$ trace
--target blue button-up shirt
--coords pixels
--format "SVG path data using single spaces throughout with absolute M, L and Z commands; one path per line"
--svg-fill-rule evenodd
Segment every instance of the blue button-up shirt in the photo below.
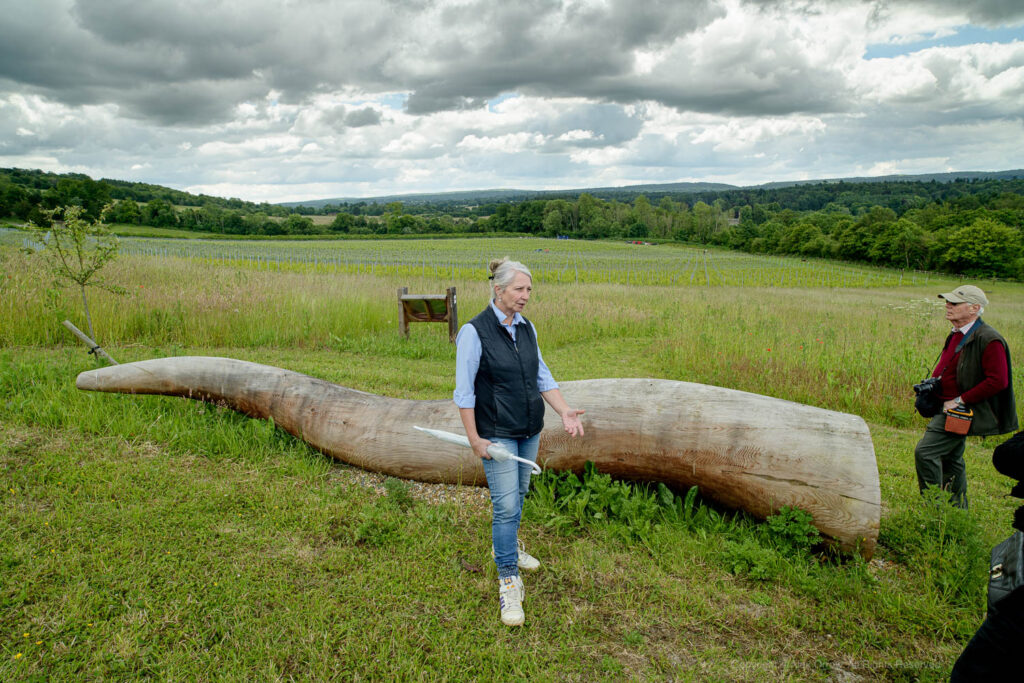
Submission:
M 474 408 L 476 399 L 475 392 L 475 379 L 479 368 L 482 348 L 479 336 L 474 326 L 467 323 L 461 327 L 456 339 L 456 384 L 452 399 L 459 408 Z M 538 358 L 539 362 L 537 378 L 538 391 L 543 392 L 559 388 L 543 359 L 538 344 Z M 512 339 L 516 341 L 516 327 L 527 322 L 518 312 L 514 314 L 511 325 L 505 325 L 506 315 L 498 309 L 492 300 L 490 307 L 499 322 L 511 335 Z M 533 331 L 536 339 L 536 328 L 529 322 Z

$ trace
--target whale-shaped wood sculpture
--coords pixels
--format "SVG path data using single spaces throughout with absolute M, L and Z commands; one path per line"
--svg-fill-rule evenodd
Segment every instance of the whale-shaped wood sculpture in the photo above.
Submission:
M 561 382 L 561 389 L 571 406 L 585 408 L 585 437 L 569 438 L 553 411 L 547 412 L 538 458 L 543 467 L 581 472 L 588 459 L 602 472 L 628 479 L 663 482 L 674 487 L 699 486 L 702 496 L 763 519 L 787 505 L 810 512 L 816 527 L 846 550 L 871 556 L 879 530 L 880 494 L 877 466 L 869 430 L 860 417 L 740 391 L 692 383 L 654 379 L 596 379 Z M 180 396 L 222 404 L 253 417 L 272 419 L 278 426 L 338 460 L 376 472 L 420 481 L 486 485 L 482 464 L 470 450 L 436 440 L 413 429 L 415 425 L 463 433 L 458 411 L 450 400 L 405 400 L 365 393 L 288 370 L 233 359 L 210 357 L 172 357 L 125 364 L 80 373 L 75 384 L 82 390 Z

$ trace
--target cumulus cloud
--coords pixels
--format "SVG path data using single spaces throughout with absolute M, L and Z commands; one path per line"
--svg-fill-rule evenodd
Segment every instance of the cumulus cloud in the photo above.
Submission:
M 992 27 L 1008 24 L 1019 24 L 1024 23 L 1024 5 L 1014 0 L 975 0 L 971 1 L 953 0 L 921 0 L 920 4 L 924 7 L 937 14 L 944 15 L 963 13 L 969 23 Z
M 1024 40 L 965 41 L 943 48 L 936 39 L 964 32 L 1024 27 L 1024 6 L 1012 0 L 822 0 L 653 0 L 639 5 L 628 0 L 442 0 L 435 2 L 384 1 L 183 0 L 175 3 L 120 0 L 36 0 L 9 8 L 0 27 L 0 165 L 46 164 L 46 168 L 157 182 L 261 200 L 363 194 L 506 186 L 548 188 L 692 179 L 755 183 L 786 178 L 849 175 L 883 169 L 1009 168 L 1019 164 L 1024 93 Z M 896 57 L 864 58 L 872 45 L 908 46 Z
M 973 45 L 950 48 L 930 48 L 907 56 L 866 61 L 851 73 L 851 82 L 868 101 L 911 106 L 947 113 L 948 118 L 972 120 L 1018 116 L 1024 109 L 1024 41 L 1009 44 Z

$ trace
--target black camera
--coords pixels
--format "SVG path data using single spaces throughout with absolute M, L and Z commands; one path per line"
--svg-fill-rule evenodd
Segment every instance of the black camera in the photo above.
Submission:
M 939 397 L 940 382 L 940 378 L 936 377 L 930 377 L 912 386 L 916 395 L 915 402 L 915 408 L 922 417 L 930 418 L 939 413 L 942 403 Z
M 917 395 L 925 394 L 936 391 L 938 390 L 940 383 L 940 378 L 936 377 L 930 377 L 912 386 Z

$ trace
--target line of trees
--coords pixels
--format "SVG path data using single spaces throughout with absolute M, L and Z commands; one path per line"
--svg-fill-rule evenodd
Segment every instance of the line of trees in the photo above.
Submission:
M 518 233 L 548 237 L 647 239 L 719 245 L 750 252 L 824 257 L 910 269 L 928 269 L 975 276 L 1024 278 L 1024 179 L 983 179 L 939 182 L 829 183 L 781 188 L 733 190 L 695 194 L 661 194 L 656 203 L 642 193 L 627 201 L 601 198 L 586 192 L 558 197 L 476 205 L 388 203 L 384 205 L 360 203 L 339 206 L 330 224 L 316 224 L 298 207 L 291 209 L 226 200 L 176 205 L 170 199 L 154 196 L 143 202 L 121 194 L 125 189 L 80 175 L 57 176 L 29 171 L 0 170 L 0 214 L 44 224 L 47 210 L 60 206 L 79 205 L 85 219 L 236 235 L 381 234 Z
M 265 203 L 254 203 L 235 198 L 228 199 L 206 195 L 197 195 L 157 185 L 107 179 L 95 180 L 83 174 L 72 173 L 58 174 L 29 169 L 5 168 L 0 170 L 0 217 L 9 217 L 36 222 L 45 221 L 46 212 L 55 208 L 73 205 L 83 207 L 82 218 L 86 220 L 98 220 L 103 207 L 113 200 L 130 200 L 141 205 L 156 201 L 179 207 L 210 207 L 237 211 L 242 214 L 263 213 L 269 216 L 284 217 L 294 212 L 286 207 Z

